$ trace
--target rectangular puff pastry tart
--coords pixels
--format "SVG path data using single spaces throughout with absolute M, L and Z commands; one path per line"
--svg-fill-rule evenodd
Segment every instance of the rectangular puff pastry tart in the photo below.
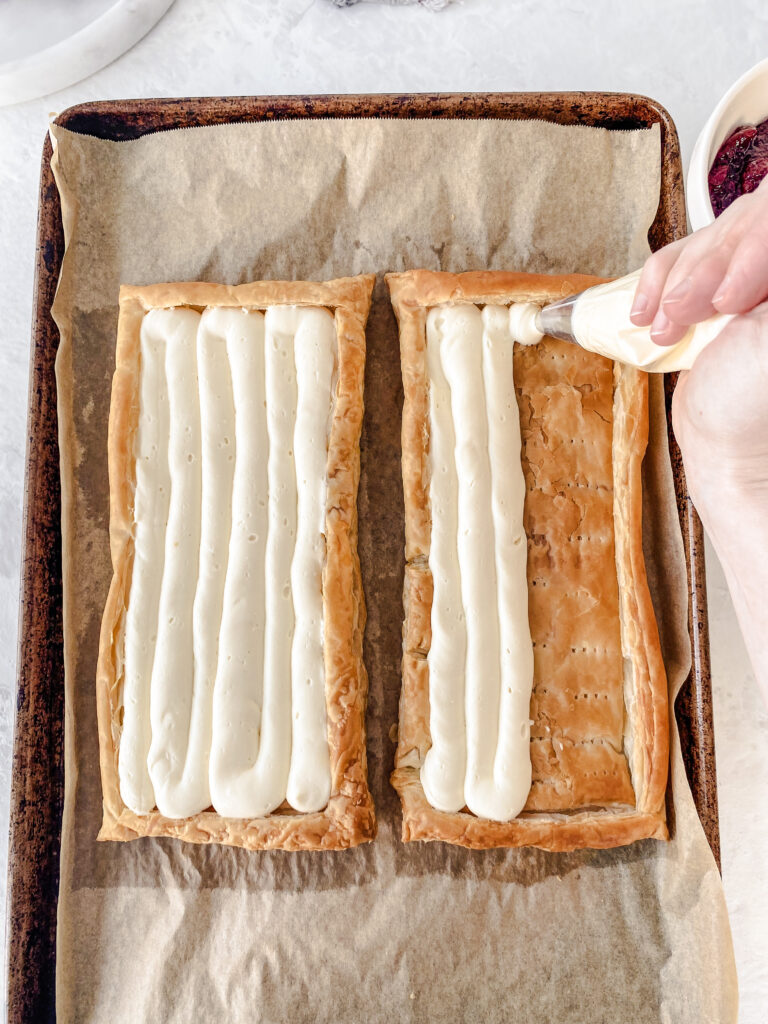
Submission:
M 97 677 L 98 711 L 104 816 L 99 839 L 127 840 L 142 836 L 169 836 L 197 843 L 222 843 L 254 849 L 343 849 L 374 838 L 374 810 L 367 783 L 364 716 L 368 684 L 361 655 L 365 614 L 357 549 L 357 496 L 367 317 L 374 277 L 365 276 L 325 282 L 258 282 L 234 287 L 196 282 L 122 288 L 109 424 L 110 542 L 114 574 L 103 618 Z
M 405 624 L 398 741 L 393 782 L 402 799 L 404 840 L 439 840 L 474 848 L 531 845 L 554 851 L 620 846 L 642 838 L 666 839 L 665 797 L 668 763 L 668 703 L 666 679 L 643 560 L 641 465 L 648 438 L 647 376 L 552 337 L 530 347 L 514 343 L 510 309 L 523 302 L 543 304 L 581 291 L 598 280 L 581 276 L 553 277 L 498 272 L 448 273 L 415 271 L 386 277 L 399 324 L 404 396 L 402 458 L 406 520 Z

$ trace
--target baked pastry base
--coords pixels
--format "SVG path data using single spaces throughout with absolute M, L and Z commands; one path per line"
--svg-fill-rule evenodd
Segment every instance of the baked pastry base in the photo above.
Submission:
M 426 315 L 430 307 L 446 303 L 507 304 L 513 301 L 547 302 L 581 291 L 599 280 L 578 275 L 555 277 L 498 272 L 447 273 L 415 271 L 387 276 L 399 325 L 404 392 L 402 456 L 406 521 L 406 559 L 403 676 L 395 770 L 391 779 L 403 802 L 403 840 L 441 840 L 474 848 L 532 845 L 551 850 L 618 846 L 643 838 L 667 838 L 664 804 L 668 763 L 668 695 L 656 623 L 647 585 L 642 548 L 642 461 L 648 438 L 647 376 L 551 338 L 532 348 L 517 347 L 515 357 L 527 488 L 525 516 L 528 539 L 529 614 L 535 654 L 535 681 L 531 705 L 534 782 L 524 812 L 511 822 L 491 822 L 464 811 L 454 814 L 437 811 L 426 800 L 420 780 L 421 765 L 430 746 L 428 661 L 432 581 L 428 566 L 430 538 L 428 384 L 426 365 Z
M 367 677 L 361 655 L 365 610 L 357 547 L 357 492 L 359 477 L 359 440 L 362 422 L 366 322 L 375 277 L 367 275 L 321 283 L 264 281 L 235 286 L 200 283 L 177 283 L 121 288 L 115 370 L 109 419 L 110 547 L 114 573 L 102 621 L 96 684 L 104 814 L 98 839 L 126 841 L 143 836 L 172 837 L 195 843 L 219 843 L 252 849 L 327 850 L 347 848 L 373 839 L 376 829 L 373 803 L 367 782 L 365 727 Z M 210 306 L 262 308 L 284 304 L 325 307 L 334 313 L 338 342 L 338 382 L 329 439 L 326 528 L 326 562 L 323 575 L 327 720 L 331 767 L 331 798 L 323 812 L 301 814 L 284 805 L 268 816 L 251 820 L 224 818 L 212 809 L 186 819 L 169 819 L 156 812 L 138 816 L 124 805 L 119 791 L 118 762 L 121 727 L 121 690 L 122 634 L 133 561 L 133 495 L 135 476 L 134 448 L 139 414 L 140 330 L 142 318 L 149 309 L 185 306 L 201 309 Z

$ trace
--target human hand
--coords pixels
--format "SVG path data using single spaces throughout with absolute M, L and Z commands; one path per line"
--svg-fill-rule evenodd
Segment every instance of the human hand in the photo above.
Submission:
M 721 333 L 702 353 L 691 371 L 680 376 L 673 403 L 673 423 L 695 500 L 704 516 L 728 494 L 731 501 L 736 490 L 763 488 L 768 497 L 768 302 L 759 306 L 768 296 L 768 177 L 755 192 L 739 198 L 711 225 L 654 253 L 646 262 L 638 282 L 631 318 L 637 326 L 651 326 L 651 335 L 658 344 L 671 345 L 681 338 L 690 325 L 718 312 L 737 314 Z
M 768 555 L 768 347 L 768 302 L 730 321 L 720 335 L 705 348 L 690 371 L 681 374 L 673 398 L 673 427 L 683 454 L 688 489 L 721 562 L 763 698 L 768 707 Z
M 737 314 L 703 351 L 690 371 L 680 375 L 673 399 L 673 428 L 682 452 L 689 491 L 722 563 L 755 672 L 768 705 L 768 573 L 768 319 L 768 241 L 768 184 L 763 183 L 756 192 L 738 199 L 711 226 L 656 253 L 646 263 L 636 294 L 646 296 L 647 306 L 639 312 L 637 300 L 632 318 L 637 325 L 653 325 L 652 336 L 659 344 L 674 344 L 692 324 L 718 311 Z
M 671 345 L 680 340 L 690 325 L 705 319 L 717 312 L 736 314 L 747 313 L 768 297 L 768 177 L 756 190 L 735 200 L 714 223 L 658 251 L 647 260 L 637 287 L 630 319 L 638 326 L 650 326 L 652 340 L 661 345 Z
M 768 301 L 745 314 L 734 318 L 701 353 L 690 371 L 681 374 L 673 398 L 673 428 L 683 455 L 690 493 L 713 535 L 719 523 L 735 526 L 735 506 L 745 501 L 760 501 L 768 516 Z

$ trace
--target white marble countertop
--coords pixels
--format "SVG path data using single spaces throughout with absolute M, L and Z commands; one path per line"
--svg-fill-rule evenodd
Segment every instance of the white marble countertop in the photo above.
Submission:
M 764 57 L 768 15 L 764 0 L 642 0 L 623 6 L 607 0 L 460 0 L 442 13 L 365 4 L 341 9 L 321 0 L 178 0 L 154 30 L 120 59 L 80 84 L 46 98 L 0 110 L 0 345 L 0 831 L 7 826 L 15 678 L 18 589 L 28 367 L 39 161 L 49 113 L 91 99 L 161 96 L 389 91 L 596 90 L 639 92 L 663 102 L 677 123 L 686 164 L 700 127 L 726 88 L 747 68 Z M 738 630 L 720 566 L 709 552 L 708 575 L 723 873 L 739 971 L 742 1024 L 762 1024 L 768 981 L 768 712 L 761 703 Z M 5 901 L 5 848 L 0 853 L 0 900 Z

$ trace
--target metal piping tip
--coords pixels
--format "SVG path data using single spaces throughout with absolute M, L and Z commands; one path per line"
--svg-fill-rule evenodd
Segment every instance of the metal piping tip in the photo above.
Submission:
M 541 308 L 536 317 L 536 326 L 542 334 L 568 342 L 578 344 L 577 340 L 572 331 L 572 314 L 575 303 L 583 292 L 562 299 Z

